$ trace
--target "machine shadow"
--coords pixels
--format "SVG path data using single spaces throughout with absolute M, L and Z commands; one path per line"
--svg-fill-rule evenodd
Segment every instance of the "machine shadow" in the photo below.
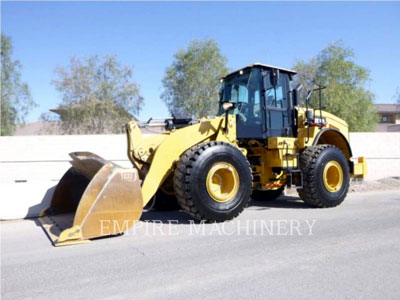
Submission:
M 56 187 L 56 185 L 55 185 L 50 188 L 46 190 L 43 196 L 41 201 L 37 204 L 29 207 L 26 214 L 25 218 L 37 218 L 42 210 L 48 208 L 50 205 L 53 194 Z
M 178 210 L 168 211 L 164 211 L 150 210 L 143 213 L 140 221 L 147 222 L 153 222 L 170 223 L 171 221 L 178 224 L 185 224 L 196 223 L 201 222 L 194 219 L 183 211 Z M 274 208 L 295 209 L 310 209 L 311 207 L 305 203 L 297 196 L 282 196 L 277 199 L 270 201 L 259 201 L 251 200 L 248 206 L 249 208 L 257 210 L 265 210 Z
M 274 200 L 258 201 L 253 200 L 249 203 L 248 207 L 253 207 L 253 208 L 261 210 L 274 208 L 295 209 L 310 209 L 311 207 L 307 204 L 302 201 L 298 196 L 284 195 Z
M 189 215 L 183 211 L 178 210 L 164 211 L 151 210 L 149 211 L 143 212 L 142 217 L 141 215 L 140 221 L 147 222 L 154 222 L 169 223 L 173 222 L 179 224 L 184 224 L 197 223 L 200 221 L 195 220 Z

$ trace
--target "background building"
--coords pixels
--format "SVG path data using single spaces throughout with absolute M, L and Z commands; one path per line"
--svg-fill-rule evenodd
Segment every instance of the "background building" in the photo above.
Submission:
M 377 127 L 377 131 L 382 132 L 400 132 L 400 104 L 376 104 L 375 107 L 378 112 L 380 119 Z

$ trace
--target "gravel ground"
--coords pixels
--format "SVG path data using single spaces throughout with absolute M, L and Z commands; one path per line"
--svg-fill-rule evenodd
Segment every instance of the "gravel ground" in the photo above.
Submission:
M 400 190 L 400 176 L 398 177 L 389 177 L 374 181 L 358 181 L 352 180 L 350 185 L 349 192 L 350 193 L 368 192 L 375 191 L 383 191 L 396 190 Z M 293 195 L 297 196 L 297 190 L 293 188 L 291 189 L 285 188 L 285 195 Z

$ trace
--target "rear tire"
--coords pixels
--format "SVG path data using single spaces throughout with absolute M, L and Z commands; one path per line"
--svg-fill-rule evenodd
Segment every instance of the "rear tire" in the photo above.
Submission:
M 276 199 L 282 195 L 285 187 L 284 186 L 280 188 L 275 190 L 265 190 L 267 191 L 259 190 L 253 190 L 251 198 L 256 201 L 272 201 Z
M 219 222 L 232 219 L 239 215 L 248 204 L 250 198 L 252 183 L 252 178 L 250 166 L 246 158 L 239 149 L 229 144 L 222 142 L 207 142 L 195 146 L 185 152 L 181 157 L 174 174 L 174 187 L 178 201 L 183 210 L 198 220 L 215 221 Z
M 337 147 L 330 145 L 320 145 L 306 148 L 301 155 L 300 161 L 300 165 L 303 175 L 303 188 L 298 190 L 299 197 L 306 203 L 312 206 L 321 208 L 334 207 L 342 203 L 347 194 L 349 186 L 349 168 L 347 160 L 343 153 Z

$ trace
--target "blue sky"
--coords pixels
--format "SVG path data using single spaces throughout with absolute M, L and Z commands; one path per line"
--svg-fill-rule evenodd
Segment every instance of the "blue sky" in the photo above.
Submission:
M 141 86 L 140 91 L 145 100 L 145 106 L 138 118 L 145 120 L 152 116 L 157 117 L 167 116 L 168 112 L 160 97 L 162 90 L 161 80 L 167 67 L 171 64 L 174 54 L 178 49 L 186 47 L 192 39 L 214 38 L 219 44 L 222 52 L 228 59 L 228 68 L 236 69 L 254 62 L 259 62 L 290 68 L 297 59 L 307 59 L 315 55 L 329 42 L 339 40 L 356 51 L 356 62 L 371 71 L 371 81 L 367 87 L 375 94 L 377 103 L 393 102 L 396 89 L 400 84 L 400 3 L 392 2 L 383 3 L 373 2 L 267 2 L 117 2 L 1 2 L 1 20 L 2 32 L 12 37 L 14 46 L 14 57 L 23 64 L 22 77 L 29 84 L 33 96 L 39 106 L 29 114 L 27 121 L 37 121 L 40 115 L 61 102 L 61 97 L 50 83 L 54 76 L 54 68 L 58 65 L 67 65 L 71 56 L 82 56 L 116 54 L 123 64 L 134 66 L 134 79 Z

